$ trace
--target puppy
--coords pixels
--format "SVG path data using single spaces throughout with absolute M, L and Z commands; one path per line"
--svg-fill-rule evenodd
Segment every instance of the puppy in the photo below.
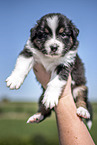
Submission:
M 31 32 L 30 36 L 25 45 L 23 50 L 19 55 L 17 59 L 15 67 L 11 74 L 7 79 L 6 82 L 7 82 L 7 86 L 11 89 L 19 89 L 27 75 L 34 65 L 36 63 L 40 63 L 45 67 L 46 71 L 51 73 L 51 77 L 46 89 L 46 91 L 43 87 L 43 93 L 40 98 L 39 103 L 39 108 L 38 113 L 32 116 L 28 119 L 27 123 L 40 122 L 45 119 L 45 118 L 51 114 L 51 110 L 58 104 L 58 101 L 63 89 L 66 84 L 69 74 L 70 73 L 71 73 L 72 79 L 72 92 L 77 108 L 77 114 L 81 117 L 86 118 L 89 129 L 90 127 L 91 129 L 92 121 L 91 105 L 88 101 L 87 95 L 88 91 L 86 84 L 86 81 L 84 71 L 84 66 L 82 62 L 77 53 L 77 48 L 79 43 L 77 39 L 77 37 L 79 33 L 79 31 L 71 21 L 65 16 L 59 13 L 52 13 L 44 16 L 38 21 L 34 28 L 32 28 L 30 32 Z

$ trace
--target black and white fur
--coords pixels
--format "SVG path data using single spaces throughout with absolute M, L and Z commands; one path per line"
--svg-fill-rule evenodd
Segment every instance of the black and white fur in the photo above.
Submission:
M 51 13 L 53 14 L 48 14 L 42 17 L 37 23 L 34 28 L 31 29 L 31 34 L 23 50 L 17 59 L 15 67 L 12 73 L 7 79 L 7 86 L 11 89 L 19 89 L 30 70 L 31 70 L 35 63 L 40 63 L 45 67 L 46 71 L 51 73 L 51 77 L 46 89 L 46 91 L 43 87 L 43 93 L 40 98 L 39 103 L 39 108 L 38 113 L 37 113 L 29 118 L 28 123 L 31 122 L 39 122 L 46 118 L 51 113 L 51 109 L 55 107 L 58 103 L 58 101 L 63 89 L 66 84 L 69 74 L 70 73 L 71 73 L 72 79 L 72 91 L 76 104 L 80 99 L 78 98 L 81 98 L 86 104 L 84 108 L 81 104 L 81 106 L 78 106 L 77 113 L 78 115 L 87 119 L 90 128 L 92 123 L 90 114 L 88 108 L 87 92 L 86 81 L 84 73 L 84 67 L 82 62 L 77 53 L 78 42 L 77 38 L 79 31 L 69 19 L 65 16 L 61 14 L 57 13 Z

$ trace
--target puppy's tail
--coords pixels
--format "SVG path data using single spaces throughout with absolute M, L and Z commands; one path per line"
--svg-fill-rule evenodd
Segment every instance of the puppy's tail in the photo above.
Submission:
M 91 129 L 92 125 L 93 117 L 93 111 L 91 103 L 88 101 L 87 104 L 87 108 L 90 114 L 90 118 L 88 119 L 86 119 L 86 123 L 89 129 Z

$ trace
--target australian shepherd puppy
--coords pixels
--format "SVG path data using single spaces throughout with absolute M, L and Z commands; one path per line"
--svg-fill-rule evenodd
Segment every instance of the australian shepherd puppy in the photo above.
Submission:
M 77 53 L 77 48 L 79 43 L 77 39 L 77 37 L 79 33 L 79 31 L 71 21 L 65 16 L 59 13 L 52 13 L 44 16 L 38 21 L 34 28 L 32 28 L 30 32 L 31 32 L 30 36 L 25 45 L 23 50 L 19 55 L 17 59 L 15 67 L 11 74 L 7 79 L 7 86 L 11 89 L 19 89 L 27 75 L 34 65 L 36 63 L 40 63 L 45 67 L 46 71 L 51 73 L 51 77 L 46 89 L 43 88 L 43 93 L 40 98 L 39 101 L 39 108 L 38 113 L 32 116 L 28 119 L 27 123 L 39 122 L 43 120 L 48 116 L 51 114 L 51 110 L 58 104 L 58 101 L 63 89 L 66 84 L 69 74 L 70 73 L 71 73 L 72 79 L 72 92 L 77 108 L 77 114 L 81 117 L 86 118 L 89 128 L 91 128 L 92 123 L 91 121 L 92 117 L 91 110 L 91 106 L 88 100 L 87 96 L 88 90 L 86 85 L 86 81 L 84 71 L 84 66 L 82 62 Z

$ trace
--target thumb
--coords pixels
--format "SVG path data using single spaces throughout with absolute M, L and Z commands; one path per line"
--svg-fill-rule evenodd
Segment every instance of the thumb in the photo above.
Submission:
M 61 97 L 65 97 L 66 96 L 71 95 L 71 76 L 70 73 L 66 84 L 65 89 L 64 89 Z

